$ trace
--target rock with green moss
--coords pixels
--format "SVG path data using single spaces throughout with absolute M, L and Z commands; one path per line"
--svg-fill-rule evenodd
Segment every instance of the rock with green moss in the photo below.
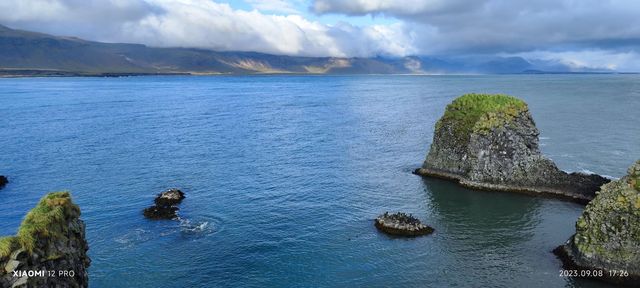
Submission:
M 91 263 L 87 255 L 88 245 L 85 238 L 85 226 L 83 221 L 79 219 L 80 213 L 79 207 L 72 202 L 71 195 L 67 192 L 55 192 L 44 196 L 37 205 L 27 214 L 18 230 L 17 236 L 0 237 L 0 287 L 88 287 L 88 276 L 87 269 Z
M 640 177 L 640 160 L 630 167 L 627 176 L 605 185 L 595 198 L 589 203 L 576 223 L 576 233 L 563 245 L 554 250 L 567 268 L 579 270 L 594 270 L 603 271 L 601 279 L 620 284 L 628 284 L 640 286 L 640 188 L 637 184 Z
M 539 134 L 525 101 L 505 95 L 468 94 L 456 99 L 448 105 L 444 114 L 436 124 L 433 142 L 423 166 L 416 170 L 417 174 L 457 180 L 463 186 L 479 189 L 533 193 L 562 197 L 585 203 L 593 198 L 601 185 L 610 181 L 600 176 L 577 173 L 568 174 L 560 170 L 553 162 L 542 155 L 539 148 Z

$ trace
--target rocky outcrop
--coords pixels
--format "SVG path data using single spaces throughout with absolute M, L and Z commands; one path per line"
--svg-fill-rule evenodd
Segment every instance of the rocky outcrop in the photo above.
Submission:
M 388 234 L 402 236 L 417 236 L 431 234 L 434 230 L 433 228 L 423 224 L 416 218 L 409 214 L 399 212 L 394 214 L 390 214 L 386 212 L 375 219 L 375 227 L 381 231 Z
M 6 176 L 0 175 L 0 189 L 4 187 L 8 182 L 8 180 Z
M 583 213 L 576 223 L 576 233 L 563 245 L 554 250 L 554 253 L 560 257 L 566 268 L 578 270 L 577 276 L 585 275 L 583 271 L 603 271 L 595 276 L 600 279 L 615 283 L 636 286 L 640 287 L 640 160 L 629 168 L 627 176 L 603 186 L 601 191 L 586 207 Z
M 88 287 L 88 276 L 87 269 L 90 264 L 90 259 L 87 255 L 88 247 L 85 237 L 85 223 L 79 219 L 80 213 L 79 207 L 73 203 L 70 194 L 66 192 L 56 192 L 49 194 L 42 198 L 36 207 L 29 212 L 23 221 L 16 236 L 12 236 L 0 238 L 0 287 Z
M 444 116 L 437 122 L 432 144 L 423 166 L 415 171 L 416 174 L 454 180 L 467 187 L 497 191 L 509 191 L 548 195 L 571 199 L 578 202 L 586 203 L 594 197 L 600 186 L 610 181 L 600 176 L 577 173 L 568 174 L 560 170 L 553 162 L 542 155 L 539 148 L 539 132 L 530 114 L 526 103 L 516 98 L 504 95 L 468 94 L 460 97 L 447 106 Z
M 156 197 L 154 201 L 155 205 L 147 208 L 143 210 L 144 216 L 150 219 L 160 220 L 161 219 L 172 219 L 177 218 L 177 212 L 179 209 L 176 205 L 180 204 L 185 197 L 183 192 L 178 189 L 173 188 L 161 193 Z

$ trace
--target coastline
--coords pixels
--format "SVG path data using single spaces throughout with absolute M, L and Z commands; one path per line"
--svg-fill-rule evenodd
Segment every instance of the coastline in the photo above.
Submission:
M 581 197 L 578 195 L 573 195 L 561 190 L 550 188 L 539 188 L 505 185 L 484 183 L 471 181 L 460 175 L 442 171 L 437 171 L 432 169 L 418 168 L 411 173 L 424 177 L 433 177 L 454 182 L 465 188 L 490 192 L 496 192 L 519 193 L 534 196 L 539 196 L 573 202 L 584 205 L 588 204 L 593 198 L 585 197 Z

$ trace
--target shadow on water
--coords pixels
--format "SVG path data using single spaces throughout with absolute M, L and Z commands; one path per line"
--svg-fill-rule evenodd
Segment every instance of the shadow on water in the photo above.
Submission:
M 435 215 L 447 229 L 462 229 L 486 233 L 493 233 L 502 231 L 525 230 L 534 222 L 537 209 L 540 205 L 540 199 L 531 196 L 497 192 L 477 191 L 464 188 L 451 181 L 429 178 L 422 178 Z M 516 243 L 518 239 L 513 239 Z

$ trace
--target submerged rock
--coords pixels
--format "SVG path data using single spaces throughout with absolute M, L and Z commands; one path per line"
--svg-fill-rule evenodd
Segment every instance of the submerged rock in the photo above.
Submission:
M 595 276 L 600 279 L 620 284 L 640 286 L 640 185 L 640 160 L 629 168 L 627 176 L 603 186 L 601 191 L 586 207 L 583 213 L 576 223 L 576 233 L 563 245 L 555 249 L 554 253 L 559 256 L 567 268 L 582 271 L 603 271 Z M 584 275 L 580 271 L 578 275 Z
M 171 206 L 158 206 L 154 205 L 147 208 L 143 211 L 144 216 L 150 219 L 154 219 L 158 220 L 163 219 L 172 219 L 177 218 L 177 213 L 176 213 L 179 209 L 179 208 Z
M 38 205 L 27 214 L 20 227 L 16 236 L 0 237 L 0 287 L 88 287 L 88 274 L 87 270 L 91 261 L 87 254 L 89 248 L 85 236 L 85 223 L 79 219 L 80 213 L 79 207 L 73 203 L 69 192 L 55 192 L 47 195 L 41 199 Z
M 464 186 L 479 189 L 533 193 L 569 198 L 579 202 L 586 203 L 593 198 L 601 185 L 610 181 L 602 176 L 577 173 L 566 173 L 558 169 L 554 163 L 542 155 L 539 148 L 539 132 L 529 112 L 527 104 L 519 99 L 504 95 L 468 94 L 456 99 L 447 106 L 445 113 L 436 124 L 433 141 L 423 166 L 415 171 L 416 174 L 455 180 Z
M 388 234 L 403 236 L 418 236 L 432 233 L 434 229 L 421 223 L 418 219 L 409 214 L 409 215 L 400 212 L 393 214 L 386 212 L 375 219 L 375 227 Z
M 179 208 L 175 206 L 182 202 L 185 197 L 183 192 L 180 189 L 173 188 L 161 193 L 156 197 L 154 201 L 155 205 L 147 208 L 143 210 L 144 216 L 150 219 L 160 220 L 161 219 L 173 219 L 177 218 L 177 212 Z
M 8 182 L 8 180 L 6 176 L 0 175 L 0 189 L 4 187 Z

